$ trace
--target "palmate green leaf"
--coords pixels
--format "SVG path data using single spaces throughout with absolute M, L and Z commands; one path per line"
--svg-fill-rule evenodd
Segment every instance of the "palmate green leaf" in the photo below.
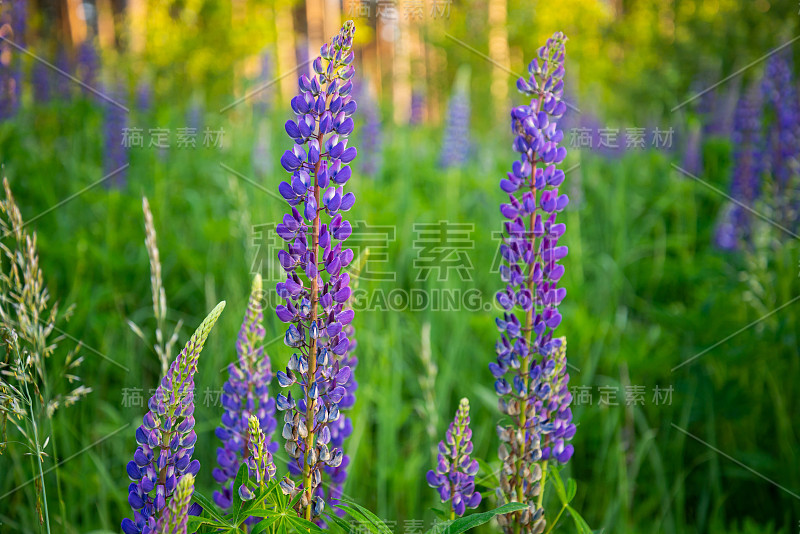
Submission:
M 218 522 L 214 519 L 200 516 L 189 516 L 187 519 L 187 532 L 191 533 L 200 532 L 212 532 L 219 528 Z
M 337 507 L 344 510 L 349 515 L 353 516 L 352 511 L 354 511 L 363 517 L 365 521 L 362 522 L 369 528 L 371 532 L 378 534 L 393 534 L 392 532 L 379 517 L 370 511 L 352 500 L 342 497 L 338 498 L 340 503 L 345 503 L 346 506 L 338 505 Z
M 245 462 L 243 462 L 238 471 L 232 489 L 232 501 L 231 510 L 233 514 L 235 524 L 239 525 L 242 519 L 248 517 L 242 515 L 243 502 L 238 491 L 241 485 L 249 482 L 249 470 Z
M 484 473 L 476 478 L 476 486 L 481 486 L 489 488 L 495 488 L 500 486 L 500 481 L 496 469 L 493 469 L 489 463 L 481 459 L 477 459 L 480 469 L 480 473 Z
M 487 512 L 473 514 L 450 521 L 436 525 L 425 534 L 459 534 L 486 523 L 496 516 L 510 513 L 527 508 L 527 505 L 521 503 L 511 502 Z
M 430 510 L 433 511 L 436 516 L 440 519 L 446 521 L 450 519 L 449 516 L 449 512 L 438 508 L 431 507 Z
M 567 503 L 572 502 L 576 494 L 577 490 L 577 484 L 575 480 L 571 478 L 567 479 L 566 492 Z
M 572 517 L 579 534 L 594 534 L 594 533 L 587 523 L 582 517 L 575 509 L 570 506 L 567 506 L 567 509 Z
M 192 496 L 192 500 L 203 506 L 204 516 L 205 514 L 217 521 L 220 526 L 233 526 L 223 515 L 218 512 L 213 502 L 199 492 L 195 490 Z
M 349 534 L 352 529 L 350 524 L 342 518 L 338 517 L 335 513 L 333 514 L 327 514 L 327 522 L 332 523 L 341 529 L 345 534 Z
M 250 532 L 250 534 L 260 534 L 266 531 L 270 527 L 278 521 L 282 519 L 280 514 L 273 515 L 275 516 L 262 519 L 260 522 L 256 524 Z
M 551 463 L 548 466 L 549 475 L 553 483 L 556 492 L 562 504 L 568 504 L 569 502 L 564 484 L 557 467 Z
M 292 514 L 288 514 L 284 517 L 286 517 L 289 523 L 293 525 L 299 533 L 308 532 L 316 534 L 325 534 L 325 530 L 324 530 L 317 525 L 312 522 L 305 519 Z

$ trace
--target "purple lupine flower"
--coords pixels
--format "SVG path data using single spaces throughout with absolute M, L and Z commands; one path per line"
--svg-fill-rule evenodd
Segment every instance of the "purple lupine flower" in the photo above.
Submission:
M 439 442 L 436 469 L 427 471 L 426 479 L 429 485 L 438 490 L 442 503 L 449 502 L 451 519 L 457 516 L 463 516 L 467 508 L 476 508 L 480 503 L 482 498 L 480 493 L 475 490 L 475 477 L 479 468 L 478 461 L 470 458 L 473 448 L 469 412 L 470 407 L 468 399 L 462 398 L 454 419 L 447 430 L 445 440 Z
M 196 475 L 200 467 L 199 460 L 191 460 L 197 436 L 194 430 L 194 379 L 200 354 L 211 329 L 219 317 L 225 305 L 224 300 L 214 308 L 197 329 L 172 364 L 148 403 L 149 410 L 143 418 L 143 424 L 137 429 L 135 434 L 138 445 L 132 460 L 127 466 L 127 473 L 132 482 L 129 486 L 128 501 L 133 511 L 133 519 L 125 518 L 121 525 L 124 534 L 154 534 L 158 522 L 172 499 L 178 485 L 186 474 Z M 190 515 L 197 515 L 200 511 L 196 505 L 189 509 Z
M 279 192 L 293 208 L 277 227 L 277 234 L 287 242 L 286 249 L 279 252 L 278 258 L 287 275 L 287 280 L 277 284 L 277 294 L 286 302 L 276 308 L 277 316 L 289 325 L 284 338 L 285 344 L 298 350 L 291 358 L 285 372 L 277 372 L 276 377 L 281 387 L 287 388 L 299 383 L 303 394 L 295 399 L 290 392 L 277 398 L 277 408 L 285 413 L 282 434 L 286 441 L 285 447 L 295 466 L 303 472 L 302 486 L 296 489 L 293 481 L 287 477 L 281 484 L 289 494 L 302 489 L 300 504 L 309 520 L 320 515 L 324 507 L 324 499 L 315 493 L 320 484 L 323 465 L 336 468 L 342 464 L 343 450 L 329 447 L 332 439 L 331 424 L 340 419 L 339 407 L 347 392 L 344 386 L 350 378 L 352 370 L 338 359 L 350 349 L 350 341 L 344 329 L 353 321 L 353 310 L 346 307 L 351 295 L 350 275 L 343 271 L 353 260 L 352 249 L 342 250 L 343 242 L 352 234 L 352 227 L 339 212 L 349 210 L 356 200 L 353 192 L 344 193 L 343 187 L 352 175 L 349 165 L 357 155 L 356 147 L 347 147 L 348 137 L 354 126 L 352 115 L 356 109 L 356 101 L 351 97 L 354 54 L 351 50 L 355 26 L 348 20 L 330 44 L 324 44 L 312 65 L 315 75 L 299 77 L 300 94 L 290 102 L 297 119 L 287 121 L 285 128 L 295 145 L 282 156 L 281 164 L 291 175 L 290 181 L 280 183 Z
M 240 486 L 237 490 L 242 500 L 250 500 L 254 497 L 254 493 L 265 488 L 268 482 L 274 478 L 277 470 L 274 461 L 259 419 L 256 415 L 250 415 L 248 422 L 248 429 L 246 441 L 247 459 L 245 460 L 248 467 L 250 480 L 254 483 L 253 489 L 245 485 Z M 256 523 L 259 518 L 248 518 L 249 523 Z
M 274 453 L 278 448 L 278 443 L 270 440 L 277 425 L 275 417 L 275 400 L 270 397 L 268 387 L 272 377 L 270 360 L 263 347 L 265 332 L 263 324 L 263 309 L 259 299 L 263 298 L 261 275 L 255 276 L 246 312 L 237 338 L 236 349 L 238 360 L 228 366 L 229 377 L 223 388 L 221 402 L 225 410 L 222 416 L 222 425 L 216 429 L 216 435 L 223 443 L 223 447 L 217 449 L 218 467 L 213 470 L 212 476 L 222 486 L 220 491 L 214 491 L 214 501 L 223 509 L 230 507 L 234 491 L 233 484 L 241 464 L 248 456 L 248 444 L 249 420 L 252 415 L 257 418 L 262 435 L 266 435 L 268 453 Z
M 683 149 L 682 167 L 690 173 L 696 176 L 700 174 L 703 168 L 702 151 L 703 147 L 702 130 L 698 125 L 690 124 L 688 134 Z
M 90 87 L 94 87 L 97 81 L 97 77 L 100 64 L 100 60 L 94 39 L 88 38 L 79 45 L 77 53 L 77 71 L 78 77 L 82 82 Z M 94 94 L 83 88 L 83 90 L 87 96 L 94 96 Z
M 374 178 L 381 166 L 382 142 L 382 133 L 380 111 L 376 99 L 368 88 L 365 81 L 361 80 L 356 84 L 356 93 L 361 106 L 360 114 L 363 118 L 363 128 L 359 131 L 363 155 L 361 159 L 361 171 L 366 175 Z
M 143 79 L 137 84 L 135 92 L 137 112 L 145 115 L 150 112 L 153 104 L 153 89 L 152 84 L 149 80 Z
M 160 517 L 156 525 L 155 532 L 158 534 L 186 534 L 188 525 L 188 520 L 191 498 L 194 492 L 194 475 L 188 473 L 181 478 L 178 483 L 173 497 L 166 510 Z
M 463 167 L 469 158 L 472 147 L 470 139 L 470 112 L 469 79 L 468 71 L 462 68 L 458 73 L 452 94 L 448 105 L 443 143 L 439 161 L 441 167 L 445 168 L 458 167 Z
M 0 42 L 0 120 L 8 119 L 16 114 L 20 103 L 21 81 L 21 58 L 16 49 L 7 42 Z M 6 4 L 0 8 L 0 25 L 11 30 L 3 36 L 18 45 L 24 46 L 27 23 L 27 0 L 18 0 L 11 3 L 10 7 Z
M 32 67 L 31 76 L 31 80 L 33 87 L 34 100 L 39 104 L 45 104 L 50 101 L 51 97 L 52 73 L 49 66 L 39 61 L 35 61 Z
M 800 103 L 792 74 L 793 70 L 791 50 L 787 49 L 768 58 L 761 87 L 765 105 L 769 114 L 766 121 L 769 126 L 766 141 L 767 149 L 764 154 L 768 161 L 774 189 L 771 193 L 769 201 L 775 211 L 775 215 L 781 223 L 792 229 L 797 223 L 800 200 L 797 196 L 795 179 L 800 172 Z
M 127 102 L 127 98 L 123 85 L 117 85 L 115 89 L 103 91 L 111 100 L 102 100 L 103 114 L 103 126 L 105 139 L 103 157 L 104 175 L 109 175 L 129 163 L 129 147 L 126 142 L 125 133 L 128 123 L 128 112 L 122 108 Z M 114 174 L 106 184 L 108 187 L 121 188 L 125 186 L 127 179 L 127 168 Z
M 515 501 L 529 504 L 528 510 L 500 517 L 500 524 L 507 533 L 520 526 L 526 532 L 540 532 L 544 525 L 540 460 L 546 461 L 542 448 L 561 463 L 567 462 L 573 450 L 563 442 L 574 434 L 569 405 L 571 397 L 565 388 L 566 396 L 561 397 L 562 383 L 557 389 L 545 383 L 557 367 L 557 348 L 563 344 L 552 336 L 562 320 L 558 308 L 567 291 L 557 286 L 564 273 L 564 266 L 558 263 L 567 255 L 567 247 L 557 244 L 566 227 L 555 218 L 568 204 L 568 195 L 559 193 L 558 187 L 564 182 L 564 171 L 555 167 L 566 158 L 566 148 L 559 146 L 564 137 L 556 121 L 567 111 L 563 96 L 564 61 L 566 36 L 558 31 L 549 39 L 529 66 L 530 78 L 517 81 L 518 90 L 532 97 L 530 104 L 516 107 L 511 112 L 512 132 L 516 135 L 512 147 L 521 155 L 499 187 L 509 195 L 509 203 L 500 205 L 501 214 L 508 220 L 504 224 L 505 236 L 499 250 L 506 264 L 501 267 L 501 278 L 507 284 L 505 290 L 498 292 L 497 300 L 506 313 L 496 321 L 501 334 L 496 346 L 497 361 L 490 364 L 501 411 L 510 417 L 511 424 L 497 428 L 502 443 L 498 452 L 504 466 L 501 476 L 499 494 L 506 502 Z M 542 411 L 540 406 L 552 406 L 558 410 Z
M 762 134 L 762 108 L 760 94 L 755 86 L 741 96 L 735 112 L 732 139 L 733 149 L 733 172 L 731 180 L 731 196 L 746 206 L 752 206 L 760 194 L 762 176 L 764 169 L 762 150 L 763 141 Z M 738 204 L 730 203 L 724 207 L 715 231 L 714 240 L 716 245 L 723 250 L 734 250 L 749 239 L 750 229 L 750 213 Z
M 54 93 L 56 98 L 65 101 L 70 99 L 73 85 L 73 82 L 66 75 L 57 72 L 55 76 Z M 55 66 L 64 73 L 72 74 L 72 66 L 68 54 L 64 48 L 59 48 L 59 49 L 56 55 Z
M 411 97 L 411 109 L 409 121 L 409 125 L 417 125 L 422 123 L 424 118 L 426 101 L 424 92 L 420 89 L 413 89 Z

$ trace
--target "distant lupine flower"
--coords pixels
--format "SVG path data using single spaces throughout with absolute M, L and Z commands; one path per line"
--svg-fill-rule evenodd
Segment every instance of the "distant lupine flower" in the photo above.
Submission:
M 204 107 L 199 99 L 193 99 L 187 111 L 186 119 L 187 121 L 187 127 L 194 129 L 196 132 L 200 132 L 203 125 L 204 111 Z
M 689 125 L 689 132 L 684 147 L 682 166 L 688 172 L 696 176 L 702 172 L 702 130 L 696 123 Z
M 557 263 L 567 255 L 567 247 L 557 245 L 566 225 L 556 222 L 557 213 L 565 209 L 568 203 L 567 195 L 559 194 L 558 187 L 564 182 L 564 172 L 555 167 L 566 158 L 566 148 L 558 146 L 564 137 L 556 122 L 565 112 L 566 106 L 562 100 L 566 36 L 559 32 L 549 39 L 529 66 L 530 78 L 517 81 L 518 90 L 532 97 L 530 104 L 514 108 L 511 113 L 514 150 L 522 155 L 499 185 L 509 196 L 509 203 L 501 205 L 501 212 L 507 220 L 500 251 L 506 263 L 501 268 L 501 278 L 508 286 L 496 295 L 500 305 L 506 312 L 496 322 L 502 335 L 496 346 L 498 360 L 488 366 L 496 379 L 495 386 L 501 411 L 510 417 L 511 425 L 497 427 L 501 443 L 499 453 L 503 466 L 498 493 L 502 500 L 527 503 L 529 507 L 521 512 L 500 517 L 500 525 L 509 533 L 517 526 L 525 532 L 540 533 L 544 528 L 541 479 L 543 470 L 539 463 L 552 457 L 561 463 L 567 462 L 572 454 L 572 446 L 565 443 L 575 432 L 569 407 L 571 397 L 566 387 L 567 375 L 560 377 L 556 388 L 547 382 L 559 366 L 559 350 L 563 340 L 554 340 L 552 335 L 562 320 L 557 308 L 567 293 L 557 285 L 564 273 L 564 266 Z
M 361 159 L 361 171 L 368 176 L 374 177 L 381 165 L 382 145 L 382 133 L 380 113 L 377 103 L 375 99 L 366 86 L 365 82 L 362 81 L 357 84 L 358 92 L 358 99 L 362 102 L 360 115 L 363 117 L 363 126 L 360 137 L 364 155 Z
M 102 100 L 103 112 L 103 124 L 105 140 L 103 158 L 105 176 L 118 170 L 129 162 L 129 147 L 124 144 L 124 132 L 128 124 L 128 114 L 121 106 L 125 105 L 127 101 L 126 95 L 121 85 L 112 90 L 106 90 L 105 94 L 113 101 Z M 120 188 L 125 186 L 127 178 L 127 168 L 115 174 L 107 181 L 107 186 Z
M 156 534 L 186 534 L 188 525 L 188 520 L 190 503 L 194 490 L 194 476 L 189 472 L 178 482 L 173 499 L 170 502 L 165 513 L 159 519 L 156 525 Z
M 216 435 L 223 443 L 223 447 L 217 449 L 218 468 L 213 469 L 213 478 L 222 485 L 221 491 L 214 492 L 214 501 L 225 510 L 231 505 L 234 489 L 232 486 L 241 464 L 248 456 L 249 419 L 256 416 L 259 426 L 259 431 L 269 439 L 268 453 L 276 452 L 279 443 L 270 441 L 277 424 L 275 417 L 275 401 L 270 397 L 268 387 L 272 377 L 270 360 L 263 347 L 265 332 L 263 324 L 263 311 L 260 301 L 262 297 L 262 283 L 260 275 L 255 276 L 246 313 L 237 338 L 236 348 L 238 360 L 228 366 L 229 377 L 223 388 L 221 399 L 224 410 L 221 426 L 216 429 Z
M 283 322 L 290 323 L 284 338 L 285 344 L 299 350 L 291 358 L 285 372 L 278 372 L 276 376 L 281 387 L 288 388 L 299 382 L 303 395 L 296 400 L 290 392 L 277 398 L 277 408 L 285 413 L 282 434 L 286 441 L 285 449 L 303 473 L 301 506 L 307 519 L 321 515 L 325 501 L 315 493 L 320 484 L 322 466 L 337 467 L 342 465 L 343 450 L 329 447 L 332 437 L 330 425 L 339 419 L 339 406 L 348 392 L 344 386 L 350 378 L 351 370 L 336 357 L 346 354 L 351 345 L 344 329 L 352 322 L 354 313 L 346 305 L 351 295 L 350 275 L 342 270 L 353 261 L 352 249 L 342 250 L 343 242 L 352 234 L 352 227 L 339 212 L 349 210 L 356 200 L 353 193 L 344 193 L 343 186 L 351 176 L 350 164 L 357 155 L 356 147 L 347 147 L 347 137 L 355 127 L 351 116 L 356 109 L 356 101 L 351 97 L 354 55 L 351 50 L 355 25 L 348 20 L 331 43 L 323 45 L 313 64 L 314 75 L 299 77 L 300 94 L 292 99 L 291 106 L 298 119 L 287 121 L 285 128 L 295 145 L 282 156 L 281 164 L 291 175 L 290 181 L 280 183 L 279 192 L 293 208 L 277 227 L 277 234 L 287 242 L 286 250 L 279 251 L 279 260 L 287 274 L 287 280 L 277 284 L 277 293 L 287 304 L 277 306 L 277 315 Z M 281 485 L 289 494 L 296 491 L 294 482 L 286 477 Z M 323 213 L 331 218 L 327 224 L 322 222 Z
M 272 95 L 272 91 L 269 86 L 273 76 L 273 65 L 271 53 L 266 50 L 262 52 L 260 59 L 261 65 L 261 71 L 259 75 L 255 89 L 260 91 L 254 97 L 254 111 L 257 117 L 263 117 L 269 112 Z
M 187 474 L 196 475 L 200 467 L 199 461 L 192 459 L 197 436 L 194 430 L 194 376 L 197 370 L 198 359 L 209 333 L 225 306 L 224 300 L 215 307 L 195 332 L 172 364 L 148 403 L 149 410 L 135 434 L 138 445 L 132 461 L 127 464 L 127 473 L 132 482 L 129 487 L 128 501 L 134 512 L 132 520 L 126 517 L 120 526 L 125 534 L 147 534 L 159 532 L 156 527 L 181 481 Z M 189 511 L 189 515 L 196 515 L 201 511 L 194 505 Z
M 152 108 L 153 102 L 153 87 L 149 80 L 141 80 L 136 87 L 136 103 L 137 111 L 142 114 L 148 114 Z
M 71 93 L 74 82 L 62 73 L 56 73 L 55 76 L 54 93 L 56 98 L 63 101 L 69 100 L 71 97 Z M 56 57 L 54 65 L 64 73 L 72 75 L 72 67 L 68 56 L 64 48 L 59 48 Z
M 792 228 L 796 222 L 800 201 L 798 197 L 796 180 L 800 172 L 800 105 L 793 75 L 791 51 L 787 49 L 770 57 L 767 62 L 762 84 L 762 92 L 765 104 L 771 115 L 766 122 L 770 125 L 766 140 L 767 150 L 764 155 L 768 160 L 775 188 L 769 201 L 775 210 L 775 216 L 783 224 Z
M 42 104 L 49 102 L 51 98 L 52 72 L 48 66 L 41 62 L 37 61 L 32 65 L 31 79 L 33 87 L 34 99 L 37 103 Z
M 412 91 L 411 102 L 411 110 L 409 122 L 412 125 L 416 125 L 421 124 L 424 118 L 425 108 L 425 93 L 421 90 L 416 89 Z
M 472 148 L 470 132 L 470 113 L 469 80 L 468 71 L 462 68 L 459 72 L 448 106 L 442 151 L 440 155 L 440 165 L 444 168 L 461 167 L 467 162 Z
M 760 194 L 762 176 L 764 169 L 762 150 L 763 143 L 762 130 L 762 108 L 760 96 L 755 87 L 742 95 L 735 111 L 732 139 L 733 151 L 733 172 L 731 180 L 731 197 L 747 206 L 752 206 Z M 737 249 L 740 243 L 749 239 L 750 216 L 747 210 L 738 205 L 732 204 L 725 207 L 715 232 L 715 244 L 724 250 Z
M 240 486 L 237 490 L 242 500 L 250 500 L 254 497 L 254 493 L 265 488 L 268 482 L 274 478 L 277 470 L 273 460 L 272 453 L 268 445 L 258 417 L 252 414 L 248 420 L 248 430 L 246 444 L 247 456 L 246 463 L 248 467 L 249 476 L 255 485 L 252 489 L 245 485 Z
M 20 100 L 21 78 L 21 61 L 16 49 L 6 42 L 0 42 L 0 120 L 7 119 L 16 114 Z M 11 7 L 4 6 L 0 7 L 0 25 L 10 29 L 10 35 L 4 34 L 8 39 L 21 46 L 25 45 L 25 32 L 27 24 L 27 0 L 21 0 L 12 3 Z
M 463 516 L 467 508 L 475 508 L 481 503 L 481 494 L 475 490 L 475 477 L 479 468 L 478 461 L 470 458 L 473 448 L 471 440 L 472 432 L 470 428 L 469 405 L 469 399 L 463 398 L 456 413 L 455 418 L 447 430 L 445 440 L 440 441 L 438 448 L 437 469 L 428 471 L 426 478 L 429 485 L 438 490 L 442 503 L 449 502 L 450 506 L 451 518 L 458 516 Z
M 88 38 L 79 45 L 77 53 L 77 70 L 78 77 L 82 82 L 90 87 L 94 87 L 97 81 L 97 76 L 99 68 L 100 59 L 93 39 Z M 94 96 L 84 88 L 87 95 Z

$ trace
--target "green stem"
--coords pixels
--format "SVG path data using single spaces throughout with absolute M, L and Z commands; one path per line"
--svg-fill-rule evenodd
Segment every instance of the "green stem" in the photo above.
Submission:
M 38 427 L 33 406 L 33 401 L 26 381 L 23 377 L 23 382 L 28 400 L 31 417 L 31 421 L 34 437 L 34 442 L 36 449 L 36 461 L 39 471 L 39 476 L 42 492 L 42 498 L 46 530 L 47 534 L 50 534 L 49 514 L 47 502 L 47 497 L 42 463 L 41 458 L 41 451 L 38 432 Z
M 566 510 L 567 506 L 568 505 L 564 504 L 553 522 L 545 533 L 546 534 L 550 534 L 550 533 L 554 528 L 555 527 L 564 511 Z
M 537 501 L 537 508 L 542 508 L 544 495 L 545 491 L 545 487 L 547 475 L 547 467 L 548 461 L 544 460 L 542 463 L 542 476 L 540 486 L 540 490 L 539 495 Z

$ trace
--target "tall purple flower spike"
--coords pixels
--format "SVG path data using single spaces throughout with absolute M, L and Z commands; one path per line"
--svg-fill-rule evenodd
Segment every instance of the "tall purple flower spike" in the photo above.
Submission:
M 470 428 L 469 405 L 468 399 L 462 398 L 454 419 L 447 430 L 445 439 L 439 443 L 436 469 L 428 471 L 426 479 L 430 486 L 438 490 L 442 503 L 449 502 L 451 519 L 464 514 L 467 508 L 475 508 L 481 503 L 481 494 L 475 490 L 475 477 L 479 468 L 478 461 L 470 458 L 473 448 L 471 440 L 472 432 Z
M 138 445 L 132 461 L 127 464 L 127 473 L 132 482 L 129 487 L 128 501 L 134 513 L 133 520 L 125 518 L 120 526 L 125 534 L 148 534 L 156 532 L 156 525 L 172 499 L 177 486 L 186 474 L 196 475 L 200 467 L 199 460 L 191 460 L 197 436 L 194 430 L 194 378 L 200 353 L 211 330 L 225 306 L 224 300 L 218 304 L 200 325 L 172 364 L 148 403 L 149 410 L 135 434 Z M 200 512 L 199 506 L 194 506 L 188 512 L 194 516 Z
M 223 442 L 223 446 L 217 449 L 218 467 L 212 471 L 213 478 L 222 486 L 220 491 L 214 491 L 214 502 L 223 509 L 230 507 L 235 490 L 232 486 L 242 462 L 247 456 L 249 416 L 255 415 L 266 438 L 268 452 L 273 453 L 278 449 L 279 443 L 270 440 L 277 425 L 275 417 L 275 401 L 270 397 L 268 387 L 272 377 L 270 360 L 263 347 L 265 332 L 263 324 L 263 309 L 260 301 L 263 297 L 261 276 L 255 275 L 246 313 L 237 337 L 236 350 L 239 359 L 228 367 L 229 377 L 223 388 L 221 399 L 224 410 L 221 426 L 216 429 L 216 435 Z
M 540 533 L 546 525 L 542 506 L 543 484 L 548 458 L 565 464 L 572 454 L 572 446 L 566 443 L 575 433 L 570 407 L 571 397 L 567 388 L 568 375 L 561 370 L 566 365 L 564 341 L 552 337 L 561 320 L 558 307 L 566 295 L 566 290 L 557 286 L 564 273 L 564 266 L 558 263 L 567 255 L 567 247 L 557 244 L 566 227 L 556 221 L 557 214 L 567 208 L 568 196 L 558 192 L 566 174 L 556 166 L 566 158 L 566 149 L 560 145 L 563 135 L 556 122 L 566 112 L 566 104 L 562 101 L 566 36 L 558 31 L 542 47 L 528 69 L 530 76 L 517 82 L 518 90 L 532 98 L 530 103 L 511 110 L 511 127 L 515 137 L 512 148 L 521 155 L 499 187 L 509 195 L 509 202 L 499 207 L 506 220 L 500 252 L 505 262 L 500 271 L 507 288 L 497 293 L 498 302 L 505 312 L 496 322 L 501 336 L 496 345 L 497 360 L 489 365 L 499 398 L 499 408 L 511 421 L 497 428 L 501 443 L 499 455 L 503 463 L 498 491 L 501 502 L 515 501 L 529 504 L 527 509 L 497 518 L 505 532 Z
M 343 243 L 352 233 L 352 227 L 339 212 L 348 211 L 356 201 L 353 193 L 344 193 L 343 186 L 351 177 L 350 164 L 357 155 L 356 147 L 347 147 L 347 136 L 353 131 L 356 102 L 351 98 L 354 54 L 351 50 L 355 26 L 349 20 L 330 44 L 324 44 L 313 64 L 313 75 L 299 77 L 300 94 L 290 102 L 297 119 L 287 121 L 285 128 L 295 145 L 282 156 L 281 164 L 291 175 L 290 181 L 280 183 L 279 191 L 292 208 L 277 227 L 277 234 L 287 242 L 286 249 L 279 252 L 279 260 L 287 275 L 286 281 L 277 284 L 277 293 L 286 303 L 276 308 L 277 316 L 289 325 L 284 338 L 285 344 L 298 350 L 291 358 L 285 372 L 275 374 L 282 388 L 300 384 L 301 394 L 295 399 L 290 392 L 277 398 L 277 408 L 285 413 L 282 434 L 287 441 L 285 447 L 297 470 L 302 470 L 302 484 L 299 488 L 287 476 L 281 485 L 288 494 L 303 490 L 299 504 L 308 520 L 321 515 L 325 500 L 315 492 L 321 483 L 321 471 L 324 466 L 335 468 L 342 465 L 342 449 L 329 446 L 332 441 L 331 425 L 339 419 L 340 404 L 347 394 L 346 387 L 352 372 L 338 357 L 345 355 L 351 346 L 345 329 L 353 321 L 353 310 L 346 307 L 351 295 L 350 275 L 343 270 L 353 261 L 352 249 L 342 249 Z
M 734 116 L 732 140 L 733 140 L 733 169 L 730 189 L 732 197 L 742 204 L 752 206 L 759 197 L 762 186 L 762 176 L 764 169 L 762 122 L 762 100 L 757 87 L 753 87 L 741 95 Z M 724 206 L 715 231 L 714 240 L 716 245 L 723 250 L 735 250 L 750 239 L 750 213 L 739 204 L 731 202 Z

